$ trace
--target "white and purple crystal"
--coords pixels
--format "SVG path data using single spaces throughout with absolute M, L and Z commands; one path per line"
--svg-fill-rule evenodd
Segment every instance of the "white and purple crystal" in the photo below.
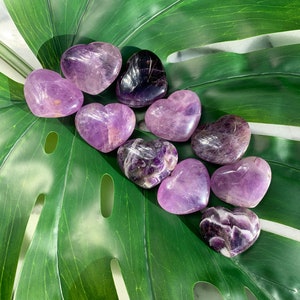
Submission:
M 261 200 L 262 200 L 268 189 L 271 181 L 271 169 L 268 163 L 264 159 L 252 156 L 244 158 L 232 164 L 223 166 L 219 168 L 212 174 L 211 181 L 211 188 L 214 194 L 223 201 L 236 206 L 252 208 L 258 205 Z
M 188 158 L 178 163 L 170 175 L 162 181 L 158 189 L 157 198 L 159 205 L 165 210 L 171 213 L 180 215 L 192 213 L 201 210 L 207 206 L 209 200 L 210 190 L 210 179 L 208 171 L 203 163 L 196 159 Z
M 188 140 L 198 125 L 201 115 L 201 104 L 197 94 L 188 90 L 180 90 L 173 93 L 166 99 L 160 99 L 155 101 L 147 110 L 145 116 L 145 122 L 148 129 L 158 137 L 177 142 L 183 142 Z
M 71 82 L 63 78 L 57 73 L 53 71 L 45 69 L 39 69 L 31 72 L 27 77 L 24 86 L 24 96 L 29 108 L 33 114 L 39 117 L 50 118 L 55 118 L 68 116 L 78 111 L 82 106 L 84 99 L 83 93 Z
M 258 216 L 253 212 L 246 208 L 236 208 L 232 211 L 222 207 L 210 207 L 203 212 L 200 224 L 200 232 L 203 238 L 211 248 L 227 257 L 233 257 L 245 251 L 252 246 L 259 236 L 260 232 L 260 224 Z
M 171 171 L 175 168 L 178 160 L 178 154 L 174 145 L 167 141 L 161 139 L 157 139 L 149 141 L 146 141 L 140 138 L 129 140 L 118 148 L 117 157 L 120 168 L 126 177 L 141 187 L 148 189 L 157 185 L 165 178 L 170 175 Z
M 202 125 L 195 130 L 191 140 L 192 147 L 196 155 L 200 158 L 209 162 L 222 165 L 226 164 L 230 164 L 240 159 L 247 149 L 251 138 L 251 131 L 248 123 L 241 117 L 233 115 L 225 115 L 215 122 Z
M 105 105 L 105 106 L 99 103 L 91 103 L 82 107 L 77 113 L 75 117 L 75 122 L 76 128 L 82 138 L 89 144 L 100 151 L 106 153 L 114 150 L 124 143 L 131 135 L 135 127 L 136 121 L 135 115 L 132 109 L 125 105 L 120 103 L 113 103 Z
M 119 74 L 122 64 L 122 57 L 119 49 L 110 43 L 100 42 L 93 42 L 89 44 L 78 44 L 71 47 L 64 52 L 60 62 L 62 71 L 65 77 L 72 82 L 81 90 L 89 94 L 94 95 L 101 93 L 113 83 Z
M 119 101 L 131 107 L 138 108 L 147 106 L 151 104 L 156 100 L 164 97 L 167 91 L 168 83 L 167 85 L 166 73 L 163 65 L 157 55 L 150 51 L 146 50 L 140 50 L 129 58 L 127 62 L 126 69 L 117 80 L 116 90 L 116 94 Z

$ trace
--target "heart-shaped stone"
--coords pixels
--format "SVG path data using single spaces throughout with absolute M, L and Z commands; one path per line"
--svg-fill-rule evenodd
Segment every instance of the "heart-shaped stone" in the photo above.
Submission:
M 164 179 L 159 186 L 157 194 L 157 199 L 160 206 L 167 211 L 174 214 L 179 214 L 179 215 L 192 213 L 201 210 L 207 206 L 210 193 L 210 176 L 204 164 L 198 160 L 192 158 L 188 158 L 177 164 L 171 175 Z
M 124 143 L 131 135 L 135 127 L 136 120 L 135 115 L 132 109 L 125 105 L 120 103 L 113 103 L 105 105 L 105 106 L 99 103 L 91 103 L 82 107 L 77 113 L 75 117 L 75 122 L 76 128 L 82 138 L 89 144 L 98 150 L 105 153 L 112 151 Z
M 128 141 L 118 148 L 117 156 L 119 165 L 126 177 L 141 187 L 149 189 L 157 185 L 165 178 L 170 175 L 171 171 L 175 168 L 178 160 L 178 154 L 174 145 L 167 141 L 159 139 L 148 141 L 139 138 Z
M 251 138 L 251 131 L 249 125 L 245 120 L 238 116 L 232 115 L 226 115 L 212 123 L 203 125 L 196 129 L 191 140 L 193 149 L 196 155 L 202 159 L 212 163 L 223 165 L 232 163 L 240 159 L 247 149 Z
M 203 238 L 211 248 L 227 257 L 233 257 L 247 250 L 251 246 L 252 246 L 259 236 L 260 232 L 260 224 L 258 216 L 253 212 L 246 208 L 236 208 L 232 211 L 222 207 L 210 207 L 204 211 L 200 224 L 200 231 Z
M 126 69 L 120 77 L 118 78 L 116 88 L 116 93 L 119 101 L 125 104 L 135 108 L 148 106 L 156 100 L 162 98 L 166 94 L 168 85 L 166 77 L 166 73 L 162 63 L 156 54 L 147 50 L 141 50 L 130 57 L 127 62 Z
M 38 69 L 30 73 L 27 77 L 24 86 L 24 95 L 29 108 L 33 114 L 39 117 L 52 118 L 62 117 L 70 115 L 78 111 L 81 106 L 82 106 L 84 99 L 83 93 L 71 82 L 63 78 L 57 73 L 53 71 L 45 69 Z
M 71 47 L 64 52 L 61 58 L 60 65 L 61 63 L 61 69 L 65 77 L 72 82 L 81 90 L 89 94 L 94 95 L 99 94 L 111 85 L 117 77 L 120 71 L 122 64 L 122 57 L 119 49 L 110 43 L 98 42 L 93 42 L 89 44 L 78 44 Z
M 235 163 L 218 168 L 213 174 L 211 178 L 211 188 L 215 195 L 222 200 L 228 203 L 236 206 L 252 208 L 258 205 L 261 200 L 262 200 L 268 189 L 271 181 L 271 169 L 268 163 L 264 159 L 257 157 L 246 157 Z
M 172 141 L 179 142 L 183 142 L 188 140 L 198 125 L 201 115 L 201 104 L 197 94 L 188 90 L 180 90 L 173 93 L 166 99 L 160 99 L 154 102 L 147 110 L 145 116 L 145 122 L 148 129 L 157 136 Z

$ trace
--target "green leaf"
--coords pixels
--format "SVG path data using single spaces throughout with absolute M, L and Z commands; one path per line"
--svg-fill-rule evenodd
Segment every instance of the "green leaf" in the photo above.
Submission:
M 120 171 L 116 159 L 116 153 L 102 154 L 85 143 L 75 131 L 73 117 L 58 119 L 43 119 L 34 117 L 27 107 L 23 94 L 23 86 L 0 74 L 0 130 L 0 209 L 1 213 L 0 246 L 0 298 L 6 300 L 12 297 L 17 265 L 22 253 L 24 257 L 23 267 L 14 294 L 15 299 L 116 299 L 120 297 L 114 283 L 112 265 L 119 264 L 130 299 L 193 299 L 193 288 L 197 282 L 208 282 L 214 285 L 226 299 L 246 299 L 245 288 L 249 289 L 258 299 L 299 299 L 300 281 L 299 269 L 300 265 L 299 221 L 300 211 L 298 196 L 300 177 L 300 142 L 274 137 L 253 135 L 246 155 L 258 155 L 269 161 L 272 169 L 272 183 L 264 199 L 254 210 L 263 219 L 294 228 L 295 235 L 289 238 L 263 230 L 257 242 L 249 250 L 233 259 L 228 259 L 213 251 L 201 240 L 198 230 L 201 213 L 184 216 L 171 215 L 161 209 L 156 202 L 156 189 L 143 190 L 127 180 Z M 228 1 L 138 1 L 83 1 L 57 0 L 47 1 L 11 0 L 5 2 L 15 23 L 28 44 L 44 67 L 59 71 L 59 57 L 71 45 L 96 40 L 110 42 L 120 47 L 125 59 L 138 48 L 151 49 L 161 58 L 166 67 L 171 92 L 177 89 L 191 89 L 199 94 L 203 108 L 201 122 L 212 121 L 229 112 L 243 116 L 247 121 L 299 126 L 299 45 L 269 48 L 242 54 L 221 51 L 202 55 L 182 62 L 169 62 L 168 57 L 177 51 L 204 46 L 211 43 L 237 40 L 260 35 L 298 29 L 298 12 L 300 4 L 295 1 Z M 29 219 L 39 208 L 41 212 L 32 240 L 28 240 L 26 228 Z M 98 96 L 86 96 L 86 101 L 117 101 L 113 89 L 109 90 Z M 6 59 L 19 70 L 29 72 L 10 49 Z M 190 144 L 177 144 L 180 160 L 193 155 Z M 209 205 L 224 205 L 213 194 Z M 153 137 L 137 128 L 133 136 Z M 207 164 L 210 174 L 217 167 Z M 140 111 L 137 118 L 144 117 Z

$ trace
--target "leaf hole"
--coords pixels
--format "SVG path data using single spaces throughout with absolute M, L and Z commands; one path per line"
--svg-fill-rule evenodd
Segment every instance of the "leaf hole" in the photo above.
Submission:
M 205 299 L 214 300 L 222 300 L 224 299 L 221 294 L 219 290 L 212 284 L 207 282 L 197 282 L 194 286 L 194 290 L 193 288 L 194 294 L 194 300 L 201 300 Z
M 101 179 L 100 186 L 100 210 L 103 217 L 106 218 L 110 217 L 112 213 L 114 202 L 114 182 L 112 177 L 108 174 L 104 174 Z
M 58 142 L 58 134 L 56 132 L 52 131 L 50 132 L 49 132 L 46 138 L 44 146 L 44 149 L 47 154 L 50 154 L 54 152 L 57 146 Z
M 248 287 L 245 287 L 245 293 L 248 300 L 257 300 L 256 296 L 254 295 Z
M 118 299 L 121 300 L 130 300 L 127 290 L 124 280 L 119 263 L 119 261 L 115 258 L 114 257 L 111 261 L 110 265 L 113 279 L 118 296 Z

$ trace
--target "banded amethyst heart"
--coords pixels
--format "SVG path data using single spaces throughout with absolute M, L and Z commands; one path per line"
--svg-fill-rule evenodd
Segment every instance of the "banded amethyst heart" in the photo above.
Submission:
M 119 49 L 110 43 L 100 42 L 93 42 L 87 45 L 83 44 L 78 44 L 71 47 L 64 52 L 60 62 L 62 71 L 65 77 L 72 82 L 81 90 L 89 94 L 94 95 L 101 93 L 113 83 L 119 74 L 122 64 L 122 57 Z
M 189 214 L 201 210 L 207 206 L 210 193 L 210 179 L 208 171 L 203 163 L 196 159 L 188 158 L 177 164 L 171 175 L 164 179 L 159 186 L 157 194 L 157 199 L 160 206 L 167 211 L 174 214 Z
M 271 169 L 268 163 L 264 159 L 257 157 L 246 157 L 235 163 L 218 168 L 212 175 L 211 180 L 211 188 L 215 195 L 222 200 L 228 203 L 236 206 L 252 208 L 258 205 L 261 200 L 262 200 L 268 189 L 271 181 Z
M 50 118 L 55 118 L 68 116 L 78 111 L 83 104 L 84 98 L 83 93 L 71 82 L 63 78 L 57 73 L 53 71 L 45 69 L 39 69 L 31 72 L 27 77 L 24 86 L 24 96 L 29 108 L 33 114 L 39 117 Z
M 168 87 L 165 70 L 162 63 L 157 55 L 150 51 L 146 50 L 140 50 L 129 58 L 127 62 L 126 68 L 122 75 L 117 79 L 116 91 L 117 97 L 120 102 L 135 108 L 144 107 L 149 105 L 158 99 L 163 98 L 167 91 L 167 87 Z
M 146 141 L 140 138 L 129 140 L 118 148 L 117 157 L 120 168 L 126 177 L 141 187 L 149 189 L 157 185 L 165 178 L 170 175 L 171 171 L 175 168 L 178 160 L 178 154 L 174 145 L 167 141 L 159 139 L 148 141 Z
M 197 94 L 188 90 L 180 90 L 173 93 L 166 99 L 160 99 L 154 102 L 147 110 L 145 116 L 145 122 L 148 129 L 157 136 L 166 139 L 170 141 L 183 142 L 188 140 L 198 125 L 201 115 L 201 104 Z
M 105 106 L 99 103 L 91 103 L 82 107 L 77 113 L 75 117 L 75 122 L 76 128 L 82 138 L 89 144 L 100 151 L 106 153 L 114 150 L 124 143 L 131 135 L 135 127 L 136 120 L 135 115 L 132 109 L 125 105 L 120 103 L 112 103 L 105 105 Z
M 258 238 L 260 233 L 260 224 L 258 216 L 253 212 L 246 208 L 236 208 L 232 211 L 222 207 L 210 207 L 203 212 L 200 224 L 200 231 L 203 238 L 211 248 L 227 257 L 233 257 L 245 251 L 251 247 Z
M 251 138 L 251 131 L 248 123 L 241 117 L 233 115 L 225 115 L 215 122 L 202 125 L 196 129 L 191 140 L 192 147 L 196 155 L 202 159 L 212 163 L 223 165 L 232 163 L 240 159 L 247 149 Z

